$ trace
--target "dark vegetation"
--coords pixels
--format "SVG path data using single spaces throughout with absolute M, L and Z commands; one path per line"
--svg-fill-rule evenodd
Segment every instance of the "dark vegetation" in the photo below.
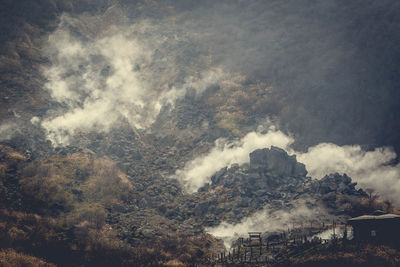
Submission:
M 400 251 L 384 245 L 368 244 L 357 244 L 349 241 L 345 242 L 336 240 L 331 242 L 309 250 L 296 257 L 291 258 L 289 262 L 284 266 L 316 266 L 325 266 L 329 267 L 338 266 L 350 267 L 357 266 L 366 266 L 394 267 L 400 265 Z

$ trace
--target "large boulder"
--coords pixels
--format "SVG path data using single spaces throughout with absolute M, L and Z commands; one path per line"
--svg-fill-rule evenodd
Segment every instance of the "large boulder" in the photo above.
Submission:
M 305 177 L 307 173 L 306 169 L 304 164 L 297 162 L 295 155 L 289 156 L 286 151 L 273 145 L 270 149 L 266 148 L 262 149 L 258 149 L 250 153 L 250 166 L 249 171 L 254 172 L 265 173 L 271 176 L 278 177 L 288 176 L 293 177 Z

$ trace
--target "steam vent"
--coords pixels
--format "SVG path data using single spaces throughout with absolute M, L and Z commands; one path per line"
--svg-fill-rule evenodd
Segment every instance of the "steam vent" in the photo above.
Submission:
M 400 0 L 0 0 L 0 267 L 71 267 L 294 267 L 400 266 L 399 228 L 400 202 Z

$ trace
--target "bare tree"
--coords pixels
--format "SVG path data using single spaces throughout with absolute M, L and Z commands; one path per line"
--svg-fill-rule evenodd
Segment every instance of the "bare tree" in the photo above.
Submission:
M 387 200 L 384 201 L 385 205 L 385 208 L 386 212 L 391 213 L 393 212 L 394 207 L 391 201 Z
M 368 196 L 368 208 L 371 209 L 373 208 L 373 203 L 374 205 L 375 200 L 379 198 L 379 196 L 375 191 L 375 190 L 371 188 L 368 188 L 364 190 L 367 192 Z

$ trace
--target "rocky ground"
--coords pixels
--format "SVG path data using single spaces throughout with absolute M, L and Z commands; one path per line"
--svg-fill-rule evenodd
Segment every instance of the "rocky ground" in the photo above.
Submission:
M 301 133 L 299 148 L 327 140 L 353 144 L 357 136 L 366 143 L 380 136 L 372 146 L 385 145 L 391 140 L 396 144 L 396 112 L 379 113 L 373 122 L 355 116 L 347 118 L 346 88 L 361 87 L 376 88 L 375 83 L 364 81 L 362 73 L 374 80 L 373 69 L 364 70 L 353 77 L 343 77 L 331 70 L 325 75 L 327 80 L 310 86 L 302 74 L 293 82 L 276 67 L 271 69 L 266 79 L 261 79 L 254 73 L 247 76 L 232 71 L 218 83 L 208 86 L 200 95 L 192 88 L 187 88 L 185 95 L 169 105 L 164 105 L 153 123 L 147 129 L 134 128 L 123 116 L 107 130 L 75 130 L 68 145 L 58 146 L 50 142 L 40 124 L 42 119 L 66 111 L 66 104 L 54 100 L 44 85 L 47 81 L 41 70 L 51 64 L 42 49 L 49 36 L 56 28 L 64 11 L 73 14 L 103 14 L 109 7 L 109 1 L 60 1 L 23 1 L 16 4 L 5 0 L 0 11 L 0 65 L 0 236 L 2 248 L 16 248 L 18 252 L 46 256 L 38 247 L 47 249 L 54 247 L 70 251 L 71 255 L 94 250 L 97 254 L 88 254 L 75 261 L 80 262 L 111 251 L 126 252 L 133 248 L 143 248 L 147 251 L 132 252 L 135 256 L 163 254 L 159 262 L 174 259 L 174 253 L 185 255 L 179 259 L 189 265 L 192 260 L 188 254 L 200 259 L 220 242 L 205 234 L 206 229 L 226 223 L 234 225 L 262 210 L 277 211 L 289 211 L 301 203 L 311 209 L 323 210 L 327 217 L 316 220 L 332 219 L 342 220 L 378 209 L 390 209 L 390 205 L 383 203 L 361 189 L 345 174 L 332 174 L 314 179 L 308 176 L 304 165 L 278 147 L 259 149 L 251 152 L 249 164 L 226 166 L 212 175 L 209 183 L 193 193 L 185 192 L 183 185 L 171 176 L 191 160 L 210 151 L 219 137 L 233 141 L 269 122 L 266 118 L 280 116 L 283 127 Z M 164 52 L 179 52 L 176 63 L 180 73 L 170 78 L 173 83 L 205 69 L 214 69 L 218 64 L 206 53 L 204 58 L 198 55 L 203 51 L 185 38 L 178 43 L 165 43 Z M 350 102 L 351 109 L 360 109 L 362 114 L 368 114 L 381 109 L 378 103 L 393 103 L 397 83 L 388 83 L 387 89 L 371 111 L 366 109 L 373 101 L 375 91 L 368 94 L 352 92 L 350 100 L 362 95 L 362 101 L 356 105 Z M 361 30 L 354 33 L 361 44 L 370 43 L 355 54 L 355 58 L 371 54 L 370 65 L 381 62 L 381 42 L 375 45 L 377 38 L 362 31 L 369 24 L 362 24 Z M 131 7 L 135 18 L 162 16 L 170 7 L 167 1 L 155 9 L 152 0 Z M 354 12 L 361 22 L 371 11 L 372 16 L 379 8 L 363 9 L 355 3 L 349 6 L 340 25 L 347 33 Z M 165 248 L 172 244 L 164 240 L 185 244 L 186 248 L 160 252 L 147 247 L 166 242 Z M 341 54 L 341 46 L 320 44 L 321 60 L 330 61 L 328 51 Z M 294 57 L 282 65 L 282 69 L 301 69 L 303 60 Z M 387 81 L 393 79 L 397 66 L 393 60 L 388 71 L 377 78 Z M 310 46 L 308 39 L 304 37 L 292 51 L 303 51 Z M 345 88 L 335 96 L 341 101 L 330 102 L 325 91 L 337 92 L 338 88 Z M 90 36 L 86 27 L 72 29 L 84 39 Z M 318 91 L 326 84 L 330 85 L 319 93 L 320 102 L 314 107 L 314 91 Z M 358 119 L 361 126 L 355 130 L 356 135 L 346 134 Z M 179 18 L 180 10 L 178 4 L 170 15 Z M 374 32 L 382 32 L 385 23 L 374 26 Z M 389 127 L 381 127 L 382 118 L 387 118 Z M 172 40 L 176 36 L 173 30 L 165 37 Z M 326 65 L 338 71 L 341 65 L 332 64 Z M 345 86 L 334 84 L 332 80 L 345 81 Z M 366 129 L 381 129 L 381 134 L 366 131 Z M 293 38 L 281 43 L 292 47 Z M 36 248 L 26 252 L 27 244 L 32 244 Z M 272 8 L 286 10 L 284 3 Z M 336 117 L 343 112 L 345 119 Z M 283 46 L 276 42 L 279 51 Z M 287 75 L 297 77 L 289 71 Z
M 207 227 L 217 226 L 223 221 L 238 223 L 244 218 L 267 207 L 272 210 L 288 209 L 299 199 L 305 199 L 310 208 L 322 207 L 334 215 L 351 215 L 351 208 L 368 195 L 363 191 L 355 189 L 356 184 L 351 182 L 351 178 L 345 175 L 333 174 L 316 181 L 308 176 L 304 165 L 297 162 L 295 156 L 290 156 L 282 149 L 275 147 L 256 150 L 250 154 L 250 163 L 241 166 L 235 165 L 224 167 L 213 175 L 210 182 L 193 194 L 185 193 L 178 181 L 168 177 L 173 171 L 195 152 L 188 147 L 186 151 L 178 150 L 175 146 L 163 142 L 164 140 L 152 135 L 142 135 L 132 132 L 127 126 L 106 135 L 102 134 L 86 137 L 90 142 L 85 144 L 87 148 L 80 148 L 76 146 L 70 146 L 47 152 L 51 154 L 68 155 L 74 153 L 109 157 L 126 175 L 133 186 L 133 198 L 121 205 L 114 206 L 108 210 L 107 221 L 117 232 L 120 237 L 129 243 L 136 244 L 146 240 L 171 234 L 190 235 L 200 233 Z M 21 198 L 17 182 L 22 176 L 16 166 L 11 164 L 7 169 L 3 184 L 8 189 L 7 198 L 15 207 L 21 207 Z M 198 149 L 206 148 L 212 144 L 207 139 L 214 139 L 203 133 L 203 139 L 198 137 Z M 37 162 L 43 160 L 33 152 L 30 159 L 24 158 L 24 165 L 32 161 Z M 85 143 L 85 136 L 79 139 L 80 146 Z
M 303 164 L 297 162 L 295 156 L 290 156 L 284 151 L 276 147 L 256 150 L 250 154 L 250 164 L 242 166 L 235 165 L 221 169 L 211 177 L 211 183 L 200 188 L 197 193 L 191 194 L 183 193 L 176 181 L 161 177 L 153 177 L 152 185 L 147 188 L 143 197 L 138 197 L 134 208 L 115 212 L 111 215 L 110 223 L 118 228 L 124 239 L 138 241 L 144 237 L 148 238 L 165 234 L 178 232 L 186 234 L 203 232 L 204 227 L 218 226 L 223 220 L 230 223 L 238 223 L 244 218 L 267 207 L 270 211 L 288 210 L 303 199 L 310 209 L 319 207 L 325 210 L 334 217 L 344 220 L 355 213 L 352 208 L 368 196 L 363 190 L 355 188 L 356 183 L 352 183 L 351 178 L 345 175 L 333 174 L 316 181 L 306 176 L 307 172 Z

